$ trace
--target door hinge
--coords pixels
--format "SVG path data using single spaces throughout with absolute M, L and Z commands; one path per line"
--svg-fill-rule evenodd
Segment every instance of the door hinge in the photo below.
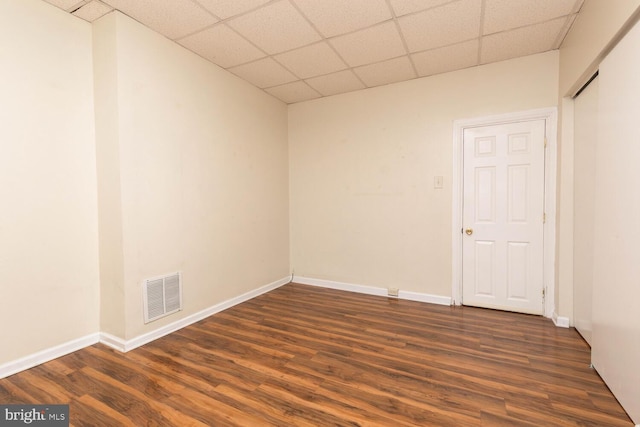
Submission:
M 543 213 L 543 224 L 546 223 L 546 213 Z
M 546 295 L 546 290 L 544 287 L 542 290 L 542 298 L 544 302 Z
M 546 150 L 547 146 L 547 138 L 545 135 L 544 142 L 544 147 Z

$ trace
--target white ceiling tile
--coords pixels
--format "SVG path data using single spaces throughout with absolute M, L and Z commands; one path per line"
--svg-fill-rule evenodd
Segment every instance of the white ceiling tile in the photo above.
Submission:
M 288 102 L 294 102 L 359 89 L 363 86 L 376 86 L 531 54 L 557 49 L 561 44 L 585 0 L 43 0 L 90 22 L 115 8 L 198 54 Z
M 224 24 L 220 24 L 179 40 L 180 44 L 216 64 L 225 68 L 249 62 L 265 56 L 265 54 Z
M 357 66 L 380 61 L 406 54 L 405 49 L 394 22 L 387 22 L 382 24 L 353 33 L 331 39 L 330 42 L 346 62 L 351 66 Z
M 297 78 L 271 58 L 265 58 L 260 60 L 228 69 L 233 73 L 260 88 L 265 88 L 279 85 L 297 80 Z
M 306 78 L 329 73 L 345 69 L 346 65 L 326 42 L 322 42 L 274 56 L 275 59 L 301 78 Z
M 403 56 L 394 59 L 378 63 L 355 68 L 354 71 L 368 87 L 378 86 L 415 78 L 416 76 L 408 56 Z
M 295 3 L 306 16 L 325 37 L 330 37 L 361 29 L 392 18 L 391 14 L 385 0 L 294 0 Z
M 309 86 L 304 81 L 298 81 L 291 83 L 267 89 L 266 91 L 284 102 L 288 104 L 318 98 L 322 96 Z
M 580 5 L 582 0 L 486 0 L 483 31 L 485 35 L 546 21 L 570 14 Z
M 357 90 L 366 88 L 365 87 L 362 82 L 355 76 L 351 70 L 346 70 L 338 72 L 305 80 L 308 84 L 324 96 L 328 96 Z
M 212 13 L 222 19 L 226 19 L 256 8 L 270 1 L 271 0 L 195 0 Z
M 565 25 L 567 18 L 558 18 L 558 19 L 539 24 L 508 31 L 492 34 L 482 38 L 481 57 L 481 63 L 485 64 L 542 52 L 553 49 L 554 42 Z
M 422 77 L 451 71 L 470 67 L 478 64 L 478 54 L 479 42 L 477 39 L 471 41 L 436 49 L 413 54 L 411 56 L 419 75 Z
M 402 32 L 407 43 L 408 49 L 412 52 L 431 49 L 469 40 L 479 36 L 481 11 L 481 0 L 461 0 L 456 2 L 415 14 L 402 17 L 398 19 Z
M 75 11 L 73 14 L 74 15 L 89 22 L 92 22 L 97 19 L 113 10 L 113 8 L 97 0 L 93 0 Z
M 428 9 L 445 4 L 451 2 L 451 0 L 390 0 L 390 3 L 393 9 L 396 16 L 400 16 Z
M 229 21 L 229 25 L 252 42 L 270 54 L 278 53 L 299 47 L 320 40 L 320 36 L 294 7 L 286 0 L 282 0 L 252 12 Z
M 46 2 L 51 4 L 66 11 L 71 11 L 76 9 L 84 4 L 86 2 L 83 0 L 45 0 Z
M 177 39 L 200 30 L 218 21 L 211 14 L 191 0 L 102 0 L 107 4 L 130 16 L 145 25 L 171 39 Z

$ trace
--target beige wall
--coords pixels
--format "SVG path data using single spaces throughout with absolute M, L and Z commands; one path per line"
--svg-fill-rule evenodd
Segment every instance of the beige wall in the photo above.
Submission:
M 114 319 L 103 316 L 104 324 L 117 333 L 124 328 L 124 339 L 130 339 L 208 307 L 285 277 L 289 275 L 287 107 L 279 101 L 123 15 L 115 12 L 96 23 L 99 48 L 96 57 L 104 74 L 96 74 L 96 87 L 112 85 L 117 96 L 102 113 L 106 124 L 117 118 L 117 134 L 110 133 L 108 126 L 98 128 L 98 144 L 104 148 L 102 183 L 100 190 L 101 225 L 117 234 L 120 223 L 122 245 L 120 250 L 118 236 L 104 236 L 103 265 L 116 265 L 103 293 L 114 297 L 104 301 L 103 310 L 111 310 L 113 303 L 118 316 L 123 303 L 124 318 Z M 143 325 L 142 281 L 147 278 L 174 272 L 183 272 L 184 311 L 148 325 Z M 107 68 L 115 61 L 108 56 L 114 56 L 117 70 Z
M 99 325 L 98 243 L 91 45 L 91 25 L 39 0 L 0 1 L 0 139 L 1 143 L 0 164 L 0 283 L 0 364 L 97 332 Z
M 566 319 L 573 326 L 573 276 L 574 272 L 573 263 L 573 244 L 574 226 L 573 222 L 574 206 L 574 193 L 573 189 L 574 175 L 574 157 L 573 153 L 574 147 L 573 143 L 574 137 L 574 109 L 573 100 L 569 98 L 560 98 L 559 118 L 558 173 L 556 209 L 556 283 L 554 299 L 556 307 L 555 314 Z
M 571 96 L 593 75 L 607 50 L 611 48 L 610 43 L 619 33 L 621 29 L 640 5 L 640 0 L 585 0 L 579 15 L 561 46 L 560 65 L 560 96 Z
M 598 80 L 596 77 L 574 102 L 574 175 L 579 178 L 573 182 L 574 198 L 573 259 L 574 305 L 573 312 L 575 325 L 587 342 L 591 343 L 592 321 L 592 304 L 593 270 L 594 261 L 593 254 L 594 243 L 593 236 L 593 218 L 595 205 L 593 196 L 596 183 L 595 171 L 596 167 L 596 150 L 598 135 Z
M 124 268 L 120 167 L 118 89 L 117 26 L 117 14 L 110 14 L 93 23 L 93 41 L 94 75 L 97 177 L 98 191 L 100 273 L 100 331 L 119 337 L 125 337 L 125 307 Z
M 558 52 L 541 54 L 377 88 L 290 105 L 289 112 L 291 234 L 291 263 L 296 275 L 380 287 L 397 287 L 403 290 L 445 296 L 452 296 L 451 264 L 453 120 L 554 106 L 558 99 Z M 434 190 L 434 176 L 444 176 L 444 190 Z

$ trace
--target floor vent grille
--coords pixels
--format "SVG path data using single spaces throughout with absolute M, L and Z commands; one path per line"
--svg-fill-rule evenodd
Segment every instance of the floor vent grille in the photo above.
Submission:
M 144 320 L 145 324 L 181 310 L 182 310 L 182 286 L 180 273 L 174 273 L 174 274 L 148 279 L 143 282 Z

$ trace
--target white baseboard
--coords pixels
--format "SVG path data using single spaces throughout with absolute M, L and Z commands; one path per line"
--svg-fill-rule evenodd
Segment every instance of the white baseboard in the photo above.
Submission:
M 399 298 L 409 300 L 429 303 L 441 305 L 452 305 L 452 298 L 450 297 L 428 294 L 415 292 L 405 291 L 399 290 Z
M 100 343 L 104 344 L 118 351 L 125 352 L 126 345 L 126 341 L 109 333 L 102 332 L 98 335 L 100 335 Z
M 123 340 L 110 334 L 104 333 L 100 333 L 100 342 L 122 352 L 126 352 L 141 346 L 197 322 L 217 313 L 249 300 L 279 287 L 289 282 L 292 278 L 288 276 L 281 279 L 215 305 L 152 331 L 128 340 Z
M 68 354 L 99 342 L 117 350 L 123 352 L 129 351 L 205 318 L 277 288 L 289 282 L 292 278 L 288 276 L 281 279 L 241 295 L 222 302 L 213 306 L 150 332 L 126 341 L 108 333 L 94 333 L 16 360 L 0 365 L 0 379 Z
M 327 280 L 310 278 L 301 276 L 294 276 L 293 281 L 297 283 L 352 292 L 380 296 L 388 296 L 388 290 L 384 288 L 362 285 L 331 281 Z M 404 299 L 442 305 L 451 305 L 452 301 L 452 297 L 441 296 L 415 292 L 399 290 L 398 299 Z
M 4 364 L 0 366 L 0 378 L 4 378 L 22 371 L 52 360 L 94 344 L 99 342 L 99 333 L 94 333 L 44 350 Z
M 554 323 L 557 327 L 569 328 L 570 326 L 569 318 L 567 317 L 558 316 L 556 312 L 553 312 L 552 317 L 552 319 Z

